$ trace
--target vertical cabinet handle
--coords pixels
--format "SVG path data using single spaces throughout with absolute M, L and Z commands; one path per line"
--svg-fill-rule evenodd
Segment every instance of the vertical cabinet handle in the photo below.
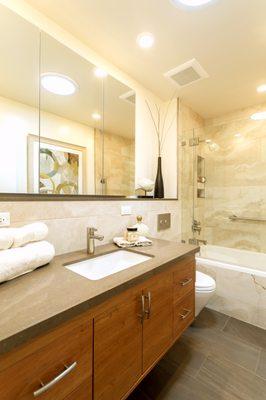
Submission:
M 66 376 L 77 366 L 77 362 L 75 362 L 69 366 L 65 366 L 65 370 L 49 382 L 47 384 L 43 384 L 41 381 L 41 388 L 40 388 L 32 393 L 35 398 L 46 392 L 56 384 L 60 381 Z
M 143 295 L 141 295 L 141 312 L 142 313 L 138 314 L 138 316 L 141 320 L 142 323 L 145 317 L 145 296 Z
M 146 318 L 149 319 L 151 315 L 151 292 L 149 292 L 145 295 L 145 299 L 148 300 L 148 308 L 149 309 L 145 310 Z

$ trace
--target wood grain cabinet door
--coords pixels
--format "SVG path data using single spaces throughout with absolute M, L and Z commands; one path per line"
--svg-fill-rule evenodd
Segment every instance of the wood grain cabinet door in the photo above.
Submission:
M 95 317 L 94 322 L 94 400 L 118 400 L 124 398 L 129 391 L 133 386 L 141 375 L 142 371 L 142 325 L 140 316 L 141 310 L 141 289 L 134 288 L 120 295 L 116 299 L 109 301 L 103 313 Z
M 91 399 L 92 373 L 92 321 L 87 320 L 86 316 L 57 328 L 46 335 L 37 338 L 4 358 L 0 364 L 0 400 L 31 400 L 35 398 L 42 400 L 54 400 L 77 399 L 75 400 Z M 75 397 L 71 395 L 76 391 L 80 394 Z
M 145 297 L 145 308 L 146 316 L 143 322 L 143 372 L 153 365 L 169 346 L 172 340 L 173 318 L 173 274 L 170 272 L 166 272 L 158 275 L 147 282 L 147 286 L 145 287 L 143 292 Z

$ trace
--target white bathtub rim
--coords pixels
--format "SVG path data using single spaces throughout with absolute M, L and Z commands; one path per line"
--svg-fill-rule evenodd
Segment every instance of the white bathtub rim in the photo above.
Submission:
M 264 277 L 265 279 L 266 275 L 266 272 L 264 271 L 259 270 L 251 268 L 240 266 L 236 264 L 232 264 L 226 263 L 209 258 L 202 257 L 198 252 L 196 255 L 196 263 L 201 264 L 202 266 L 206 265 L 211 266 L 215 266 L 223 268 L 228 270 L 232 270 L 256 276 Z

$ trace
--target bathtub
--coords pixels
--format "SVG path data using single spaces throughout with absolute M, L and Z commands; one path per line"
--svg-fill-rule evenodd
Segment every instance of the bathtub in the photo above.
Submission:
M 214 278 L 216 282 L 217 288 L 216 292 L 208 304 L 208 307 L 236 318 L 260 327 L 266 329 L 266 254 L 211 245 L 201 246 L 200 251 L 196 256 L 196 260 L 197 270 L 208 274 Z

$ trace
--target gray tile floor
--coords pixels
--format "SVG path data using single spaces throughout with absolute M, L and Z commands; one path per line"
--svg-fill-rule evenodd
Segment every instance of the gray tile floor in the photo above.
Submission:
M 209 309 L 204 309 L 194 323 L 183 335 L 177 343 L 173 346 L 159 363 L 136 389 L 128 399 L 133 400 L 266 400 L 266 331 Z

